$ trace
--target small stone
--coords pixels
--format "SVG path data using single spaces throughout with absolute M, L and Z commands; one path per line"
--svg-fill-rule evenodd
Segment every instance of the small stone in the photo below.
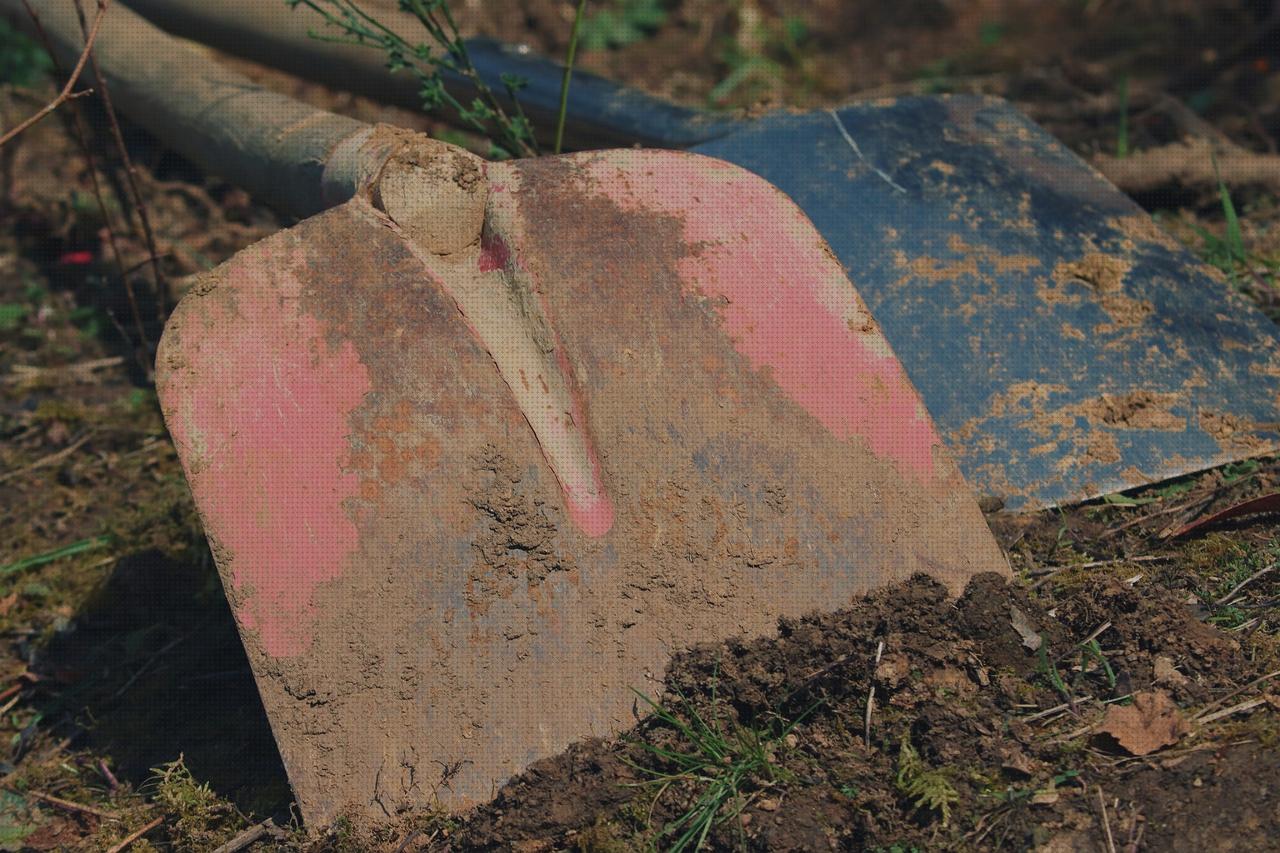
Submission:
M 1186 683 L 1188 679 L 1176 667 L 1172 659 L 1162 656 L 1157 656 L 1154 661 L 1153 667 L 1155 682 L 1169 684 L 1181 684 Z

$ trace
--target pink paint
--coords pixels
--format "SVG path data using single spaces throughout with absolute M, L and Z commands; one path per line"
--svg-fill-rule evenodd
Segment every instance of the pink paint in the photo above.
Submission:
M 302 283 L 263 251 L 251 261 L 231 261 L 224 286 L 234 293 L 235 310 L 216 293 L 180 320 L 176 347 L 184 361 L 200 370 L 167 375 L 161 391 L 174 440 L 188 449 L 182 456 L 208 531 L 227 556 L 238 617 L 244 627 L 257 633 L 268 656 L 297 656 L 309 648 L 315 612 L 312 596 L 318 586 L 339 576 L 357 545 L 358 533 L 342 505 L 358 491 L 358 476 L 343 472 L 350 453 L 348 417 L 371 388 L 369 375 L 349 340 L 332 350 L 324 341 L 325 328 L 314 317 L 297 310 Z M 218 334 L 200 333 L 196 324 L 213 324 Z M 306 269 L 302 258 L 291 267 Z
M 625 207 L 639 207 L 667 212 L 683 221 L 684 238 L 694 251 L 677 265 L 682 280 L 713 300 L 736 350 L 838 438 L 861 437 L 875 454 L 892 458 L 904 470 L 927 482 L 934 476 L 934 448 L 941 442 L 915 390 L 879 330 L 866 322 L 869 316 L 839 263 L 827 252 L 818 233 L 799 208 L 768 182 L 730 163 L 686 153 L 628 151 L 596 156 L 587 166 L 602 190 Z M 653 177 L 644 181 L 626 180 L 643 169 Z
M 490 229 L 485 227 L 481 236 L 481 249 L 478 261 L 478 268 L 481 273 L 505 269 L 510 261 L 510 249 L 502 237 Z
M 566 497 L 566 504 L 571 520 L 589 537 L 596 538 L 604 535 L 611 530 L 615 520 L 615 509 L 604 485 L 601 469 L 593 441 L 584 433 L 582 442 L 586 450 L 588 469 L 577 474 L 578 482 L 567 482 L 556 472 Z M 584 431 L 587 423 L 582 398 L 573 376 L 572 369 L 564 349 L 556 338 L 556 354 L 557 364 L 570 389 L 571 405 L 571 423 L 565 425 L 565 431 Z

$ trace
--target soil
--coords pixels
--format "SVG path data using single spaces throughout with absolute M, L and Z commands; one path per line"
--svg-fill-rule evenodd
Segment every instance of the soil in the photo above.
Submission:
M 1086 505 L 1017 516 L 986 500 L 987 520 L 1014 566 L 1014 580 L 980 576 L 957 598 L 923 576 L 835 606 L 835 613 L 783 620 L 765 639 L 715 641 L 678 656 L 633 708 L 635 726 L 614 740 L 579 742 L 510 781 L 490 804 L 460 818 L 418 809 L 375 831 L 350 819 L 299 829 L 283 766 L 150 381 L 151 354 L 177 279 L 211 267 L 289 223 L 236 189 L 200 172 L 127 123 L 123 127 L 162 257 L 157 286 L 103 113 L 89 97 L 74 101 L 0 151 L 0 600 L 0 849 L 107 849 L 160 818 L 129 850 L 210 850 L 268 817 L 274 825 L 246 850 L 668 850 L 688 824 L 677 825 L 714 781 L 745 767 L 708 833 L 715 849 L 1023 850 L 1093 851 L 1273 849 L 1280 834 L 1280 578 L 1274 513 L 1229 520 L 1175 540 L 1166 535 L 1193 520 L 1280 489 L 1280 463 L 1266 457 Z M 778 104 L 825 105 L 859 95 L 973 90 L 1006 96 L 1083 156 L 1117 149 L 1119 80 L 1128 80 L 1128 147 L 1139 151 L 1178 140 L 1185 130 L 1155 100 L 1168 91 L 1231 141 L 1254 152 L 1275 152 L 1280 131 L 1280 73 L 1266 40 L 1270 4 L 1240 0 L 1056 4 L 995 0 L 861 3 L 855 15 L 839 2 L 670 0 L 663 23 L 633 43 L 583 54 L 583 65 L 686 103 L 750 110 Z M 1248 261 L 1223 272 L 1266 310 L 1279 317 L 1280 206 L 1266 193 L 1232 187 Z M 455 3 L 464 26 L 555 53 L 565 46 L 567 3 L 527 0 L 513 4 Z M 1212 239 L 1229 233 L 1216 187 L 1144 190 L 1139 199 L 1174 236 L 1218 264 Z M 442 131 L 436 123 L 256 68 L 259 78 L 333 110 Z M 1166 428 L 1167 399 L 1103 398 L 1078 416 L 1137 429 Z M 55 90 L 39 78 L 0 85 L 3 125 L 38 109 Z M 551 580 L 566 573 L 538 523 L 527 530 L 529 568 Z M 1046 291 L 1065 299 L 1079 285 L 1106 290 L 1115 270 L 1078 269 Z M 1249 426 L 1207 411 L 1197 414 L 1226 449 L 1249 440 Z M 1043 418 L 1043 387 L 1007 402 Z M 681 775 L 681 755 L 706 756 L 709 748 L 728 754 Z M 737 87 L 716 87 L 753 55 L 762 59 Z M 77 114 L 97 170 L 89 170 L 75 136 Z M 1114 303 L 1113 323 L 1123 324 L 1144 306 Z M 480 545 L 494 564 L 511 555 L 496 539 Z M 33 565 L 18 562 L 71 546 L 74 552 Z M 490 501 L 494 513 L 516 508 L 505 493 Z M 94 199 L 95 174 L 107 212 Z

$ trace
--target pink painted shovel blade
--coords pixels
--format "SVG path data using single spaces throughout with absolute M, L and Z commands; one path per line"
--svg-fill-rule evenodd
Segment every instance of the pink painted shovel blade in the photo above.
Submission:
M 695 643 L 771 631 L 779 617 L 838 607 L 858 593 L 924 570 L 958 590 L 973 572 L 1008 570 L 972 498 L 892 352 L 842 270 L 804 215 L 778 190 L 738 167 L 692 154 L 618 150 L 488 166 L 490 197 L 483 243 L 445 259 L 415 250 L 365 199 L 354 200 L 255 245 L 204 277 L 170 322 L 157 366 L 161 398 L 302 811 L 308 821 L 327 821 L 345 810 L 382 820 L 401 807 L 440 802 L 455 810 L 487 800 L 511 774 L 585 736 L 610 734 L 632 723 L 633 688 L 651 693 L 672 653 Z

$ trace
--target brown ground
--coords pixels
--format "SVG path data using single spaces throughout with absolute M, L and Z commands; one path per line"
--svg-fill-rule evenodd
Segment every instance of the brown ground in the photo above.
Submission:
M 825 616 L 785 623 L 773 639 L 716 645 L 682 655 L 668 671 L 661 719 L 637 696 L 638 726 L 614 743 L 584 743 L 512 780 L 492 805 L 459 822 L 421 813 L 375 835 L 341 821 L 308 842 L 297 831 L 266 835 L 253 849 L 418 849 L 623 850 L 671 847 L 687 825 L 669 831 L 705 792 L 742 770 L 707 838 L 718 849 L 1266 850 L 1280 837 L 1279 572 L 1258 574 L 1277 561 L 1275 517 L 1241 519 L 1178 541 L 1159 534 L 1234 502 L 1280 489 L 1280 463 L 1263 459 L 1118 499 L 1039 515 L 987 514 L 1019 575 L 1012 585 L 980 578 L 958 602 L 916 579 Z M 263 817 L 290 826 L 288 786 L 149 382 L 145 346 L 159 331 L 145 244 L 129 225 L 119 165 L 96 107 L 81 105 L 109 212 L 101 213 L 66 108 L 0 152 L 0 506 L 0 815 L 0 849 L 106 849 L 158 817 L 162 822 L 130 849 L 210 850 Z M 1275 151 L 1280 125 L 1280 77 L 1265 39 L 1270 2 L 938 2 L 815 3 L 672 1 L 662 26 L 633 45 L 585 54 L 584 65 L 689 103 L 704 103 L 717 84 L 756 57 L 739 88 L 716 92 L 725 107 L 836 102 L 854 92 L 977 90 L 1007 95 L 1081 154 L 1116 151 L 1119 79 L 1129 78 L 1129 148 L 1152 149 L 1203 123 L 1252 152 Z M 275 215 L 125 127 L 169 278 L 207 268 L 283 224 Z M 1138 196 L 1177 237 L 1238 274 L 1241 286 L 1272 312 L 1280 305 L 1271 275 L 1280 252 L 1280 219 L 1272 196 L 1253 187 L 1232 188 L 1249 256 L 1235 264 L 1206 236 L 1225 233 L 1215 187 L 1175 182 Z M 566 3 L 528 0 L 500 7 L 459 3 L 470 26 L 555 52 L 564 46 Z M 52 90 L 41 83 L 0 87 L 3 125 L 37 108 Z M 316 101 L 367 118 L 407 115 L 267 75 Z M 1103 417 L 1158 421 L 1161 401 L 1113 400 Z M 140 336 L 106 237 L 110 221 L 139 304 Z M 20 569 L 14 562 L 80 542 L 83 552 Z M 1165 90 L 1198 113 L 1156 108 Z M 807 21 L 809 37 L 787 36 L 790 16 Z

